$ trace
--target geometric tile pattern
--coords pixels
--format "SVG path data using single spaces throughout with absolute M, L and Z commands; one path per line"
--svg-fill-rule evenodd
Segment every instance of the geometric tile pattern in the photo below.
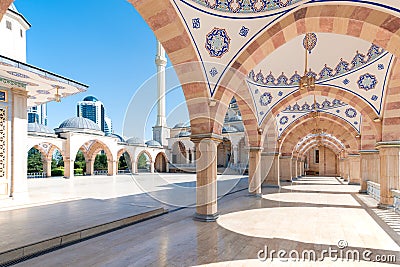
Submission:
M 7 148 L 7 132 L 6 128 L 7 120 L 7 109 L 1 108 L 0 109 L 0 178 L 2 178 L 6 176 L 7 162 L 7 154 L 6 156 L 7 151 L 6 146 Z

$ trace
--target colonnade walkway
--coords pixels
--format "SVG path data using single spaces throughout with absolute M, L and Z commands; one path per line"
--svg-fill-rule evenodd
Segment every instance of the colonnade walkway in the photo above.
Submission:
M 18 266 L 199 266 L 378 266 L 387 264 L 367 261 L 353 262 L 352 259 L 359 256 L 361 260 L 385 259 L 399 264 L 400 256 L 400 237 L 396 230 L 396 214 L 387 211 L 386 217 L 392 219 L 391 223 L 387 223 L 376 208 L 377 202 L 370 197 L 358 194 L 359 186 L 344 184 L 340 179 L 329 177 L 304 177 L 292 183 L 281 184 L 281 188 L 263 188 L 263 198 L 249 196 L 245 189 L 228 194 L 218 202 L 221 215 L 216 222 L 204 223 L 193 220 L 194 208 L 179 209 L 173 212 L 108 233 L 22 262 Z M 279 249 L 287 254 L 280 254 L 282 258 L 296 258 L 298 253 L 299 257 L 314 257 L 319 259 L 324 256 L 324 261 L 311 264 L 308 260 L 299 262 L 284 262 L 277 258 Z M 268 251 L 266 262 L 260 260 L 265 258 L 265 251 Z M 334 259 L 338 258 L 344 259 L 349 258 L 351 262 Z

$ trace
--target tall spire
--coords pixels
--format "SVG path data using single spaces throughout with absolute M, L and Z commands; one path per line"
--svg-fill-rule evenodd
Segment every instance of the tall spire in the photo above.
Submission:
M 158 104 L 157 121 L 156 126 L 164 127 L 168 126 L 166 125 L 165 96 L 165 69 L 167 62 L 166 56 L 165 55 L 165 51 L 160 42 L 157 39 L 157 53 L 155 61 L 157 68 L 157 78 L 158 100 Z
M 157 52 L 155 61 L 157 68 L 157 90 L 158 94 L 157 105 L 158 110 L 157 111 L 157 120 L 156 124 L 153 128 L 153 139 L 161 144 L 161 145 L 166 146 L 168 145 L 167 138 L 169 138 L 169 129 L 167 128 L 166 117 L 166 98 L 165 96 L 166 86 L 165 69 L 167 62 L 165 51 L 160 42 L 157 39 Z

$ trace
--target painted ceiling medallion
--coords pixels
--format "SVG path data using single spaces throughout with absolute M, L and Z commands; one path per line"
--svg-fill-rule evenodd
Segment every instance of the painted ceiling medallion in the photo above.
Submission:
M 359 88 L 364 90 L 367 91 L 374 89 L 378 81 L 377 82 L 376 76 L 369 73 L 367 73 L 361 76 L 360 77 L 357 83 L 358 83 Z
M 303 0 L 191 0 L 194 2 L 211 9 L 223 12 L 232 13 L 256 13 L 270 11 L 279 9 L 284 8 L 302 1 Z
M 316 47 L 317 41 L 318 39 L 316 34 L 314 33 L 307 33 L 304 38 L 303 41 L 303 46 L 310 54 L 315 47 Z
M 266 106 L 272 102 L 272 98 L 273 98 L 271 94 L 267 92 L 265 93 L 264 94 L 260 96 L 260 103 L 262 106 Z
M 357 115 L 357 111 L 353 108 L 349 108 L 347 109 L 346 109 L 345 113 L 347 117 L 352 118 L 356 117 Z
M 213 30 L 206 35 L 206 42 L 205 47 L 208 51 L 211 57 L 215 57 L 220 58 L 226 53 L 229 51 L 230 40 L 231 40 L 227 33 L 225 29 L 215 28 Z

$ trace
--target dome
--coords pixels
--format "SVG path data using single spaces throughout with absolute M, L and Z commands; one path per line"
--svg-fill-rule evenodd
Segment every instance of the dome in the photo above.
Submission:
M 119 142 L 125 143 L 126 142 L 124 138 L 117 134 L 111 134 L 107 136 L 118 139 Z
M 240 115 L 236 115 L 230 118 L 229 119 L 228 121 L 232 122 L 233 121 L 242 121 L 242 117 Z
M 184 123 L 179 123 L 177 124 L 173 127 L 174 129 L 179 128 L 184 128 L 184 126 L 185 128 Z
M 178 137 L 189 137 L 191 134 L 191 132 L 187 131 L 182 131 L 184 132 L 180 132 L 178 135 Z
M 84 98 L 83 101 L 86 101 L 97 102 L 98 100 L 96 97 L 92 96 L 88 96 Z
M 126 143 L 133 145 L 144 145 L 144 141 L 141 139 L 137 137 L 132 137 L 128 139 L 127 138 Z
M 65 128 L 72 129 L 85 129 L 90 130 L 101 131 L 99 127 L 96 123 L 89 119 L 81 117 L 74 117 L 69 119 L 68 119 L 61 123 L 59 127 L 59 129 L 67 129 Z
M 180 123 L 176 124 L 173 128 L 175 129 L 180 128 L 189 128 L 190 126 L 190 122 L 186 122 L 188 123 Z
M 235 127 L 227 126 L 225 127 L 223 127 L 222 132 L 223 133 L 233 133 L 238 132 L 238 128 L 237 130 Z
M 149 140 L 151 141 L 147 141 L 145 144 L 149 147 L 162 147 L 162 146 L 159 142 L 154 140 Z
M 49 134 L 54 134 L 54 130 L 53 132 L 51 129 L 44 125 L 40 124 L 36 122 L 32 123 L 28 123 L 28 132 L 42 133 Z

